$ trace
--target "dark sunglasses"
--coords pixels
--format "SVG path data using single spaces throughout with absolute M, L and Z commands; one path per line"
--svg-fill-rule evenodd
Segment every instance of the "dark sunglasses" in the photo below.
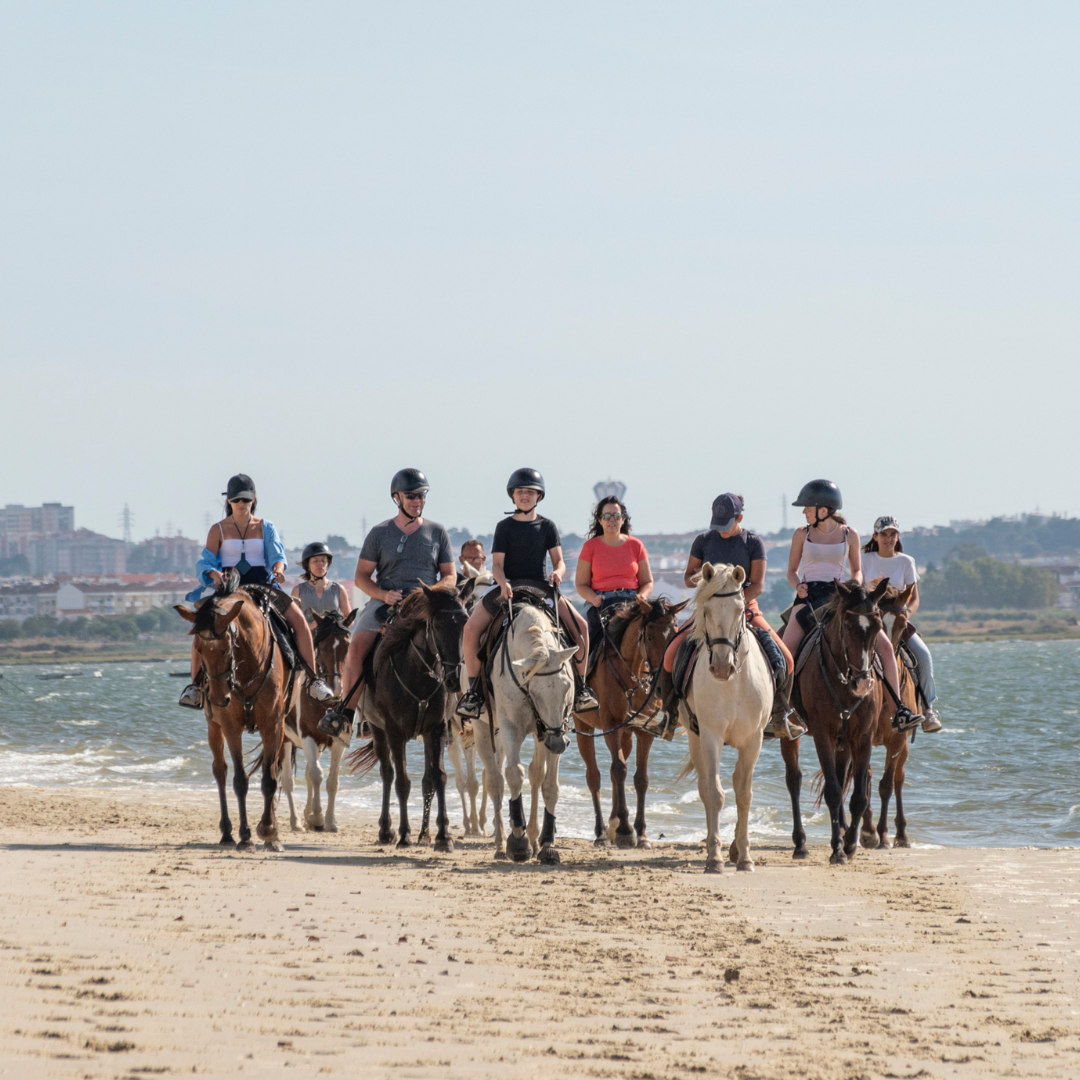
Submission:
M 610 521 L 623 520 L 624 516 L 622 513 L 617 512 L 613 513 L 608 512 L 599 516 L 602 521 Z
M 253 500 L 246 498 L 239 498 L 235 499 L 229 499 L 228 502 L 235 504 L 237 503 L 250 504 Z
M 426 493 L 403 493 L 403 498 L 412 501 L 422 501 L 426 500 Z

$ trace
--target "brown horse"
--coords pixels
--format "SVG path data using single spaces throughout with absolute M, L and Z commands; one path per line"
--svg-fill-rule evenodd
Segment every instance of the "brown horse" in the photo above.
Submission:
M 291 719 L 295 721 L 297 737 L 303 748 L 306 761 L 307 798 L 303 816 L 305 826 L 315 831 L 337 832 L 335 809 L 341 759 L 351 740 L 351 728 L 335 738 L 320 731 L 317 725 L 327 709 L 338 702 L 316 702 L 307 694 L 299 694 Z M 312 612 L 316 625 L 313 637 L 317 674 L 340 694 L 340 674 L 349 645 L 351 625 L 358 609 L 343 618 L 337 610 L 324 614 Z M 291 828 L 296 831 L 299 827 L 293 797 L 293 780 L 295 749 L 287 731 L 283 746 L 281 786 L 289 805 Z M 320 762 L 321 754 L 325 749 L 330 749 L 330 764 L 326 782 L 326 811 L 322 809 L 321 790 L 323 771 Z
M 879 712 L 873 739 L 873 746 L 884 746 L 886 751 L 886 765 L 879 784 L 881 811 L 876 830 L 873 824 L 872 809 L 868 801 L 864 814 L 860 841 L 864 847 L 889 848 L 887 812 L 891 795 L 896 794 L 895 846 L 909 847 L 902 801 L 902 791 L 910 742 L 908 733 L 894 730 L 891 721 L 893 710 L 890 698 L 886 697 Z M 915 589 L 914 584 L 901 591 L 890 587 L 879 604 L 886 632 L 897 655 L 901 700 L 913 712 L 918 712 L 915 684 L 910 671 L 899 655 L 901 640 L 908 623 L 908 605 Z M 868 771 L 867 794 L 869 801 L 871 776 Z
M 884 580 L 870 592 L 859 584 L 838 582 L 836 594 L 820 612 L 825 627 L 816 643 L 806 642 L 813 651 L 796 675 L 794 699 L 814 741 L 824 779 L 824 795 L 831 817 L 831 864 L 845 864 L 856 851 L 858 825 L 868 803 L 868 780 L 873 737 L 883 705 L 882 679 L 872 670 L 876 636 L 883 626 L 878 604 L 889 585 Z M 845 822 L 843 804 L 845 782 L 850 772 L 853 782 L 850 809 L 852 820 L 849 828 Z
M 589 682 L 599 702 L 599 711 L 575 715 L 578 747 L 586 767 L 586 780 L 594 802 L 596 846 L 605 846 L 611 842 L 622 849 L 636 846 L 646 849 L 645 799 L 648 786 L 648 759 L 654 736 L 630 724 L 650 717 L 657 711 L 657 688 L 664 652 L 677 624 L 677 615 L 689 601 L 673 605 L 662 598 L 652 601 L 630 601 L 616 609 L 604 626 L 604 640 Z M 602 732 L 611 755 L 612 811 L 605 829 L 600 802 L 600 773 L 596 760 L 593 731 Z M 629 756 L 636 735 L 637 749 L 634 784 L 637 795 L 637 813 L 631 829 L 625 787 Z
M 213 773 L 219 790 L 221 845 L 234 846 L 225 788 L 228 769 L 224 751 L 227 742 L 234 769 L 233 787 L 238 802 L 240 821 L 240 851 L 253 848 L 246 808 L 248 777 L 243 759 L 242 732 L 259 733 L 263 748 L 261 763 L 264 811 L 255 831 L 269 850 L 281 851 L 274 811 L 279 754 L 283 737 L 283 721 L 293 695 L 300 690 L 275 641 L 268 617 L 245 588 L 231 593 L 226 589 L 203 601 L 195 613 L 176 605 L 177 612 L 192 625 L 191 634 L 207 680 L 205 699 L 209 744 L 213 755 Z

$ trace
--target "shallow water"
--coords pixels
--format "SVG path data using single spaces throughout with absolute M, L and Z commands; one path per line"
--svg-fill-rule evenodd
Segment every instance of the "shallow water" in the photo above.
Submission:
M 918 736 L 910 754 L 904 791 L 909 834 L 915 844 L 975 846 L 1060 846 L 1080 843 L 1080 642 L 1007 642 L 934 645 L 942 733 Z M 167 675 L 184 664 L 177 662 L 0 667 L 0 784 L 112 788 L 161 792 L 178 788 L 206 790 L 208 829 L 215 826 L 217 811 L 203 716 L 174 705 L 183 681 Z M 673 742 L 653 744 L 647 816 L 650 837 L 694 841 L 704 835 L 704 817 L 693 778 L 674 783 L 687 747 L 681 737 Z M 778 748 L 767 742 L 755 772 L 751 842 L 790 836 L 790 809 Z M 558 827 L 561 835 L 592 837 L 592 810 L 580 757 L 573 745 L 562 758 Z M 379 810 L 380 788 L 377 773 L 358 784 L 346 776 L 339 794 L 339 824 L 347 828 L 350 809 Z M 807 783 L 817 764 L 811 744 L 803 747 L 805 824 L 809 836 L 819 841 L 828 837 L 828 814 L 814 813 Z M 722 817 L 725 838 L 730 838 L 735 811 L 729 783 L 735 755 L 724 754 L 722 774 L 730 799 Z M 410 751 L 414 811 L 419 813 L 421 757 L 416 743 Z M 461 824 L 460 805 L 447 760 L 449 805 L 452 823 Z M 597 755 L 605 782 L 608 765 L 607 749 L 601 745 Z M 875 750 L 874 773 L 880 775 L 884 751 Z M 75 678 L 41 679 L 42 675 L 79 672 Z M 606 812 L 610 799 L 606 786 L 602 796 Z

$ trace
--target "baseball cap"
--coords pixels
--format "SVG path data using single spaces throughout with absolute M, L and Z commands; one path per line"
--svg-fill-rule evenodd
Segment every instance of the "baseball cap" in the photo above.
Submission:
M 886 529 L 894 529 L 898 532 L 901 532 L 899 524 L 896 518 L 890 515 L 882 515 L 875 520 L 873 531 L 878 534 Z
M 236 474 L 228 480 L 226 492 L 222 493 L 228 500 L 245 499 L 255 500 L 256 495 L 254 481 L 247 474 Z
M 716 529 L 722 532 L 732 528 L 738 515 L 743 513 L 743 501 L 738 495 L 731 493 L 726 493 L 717 497 L 712 503 L 712 516 L 709 529 Z

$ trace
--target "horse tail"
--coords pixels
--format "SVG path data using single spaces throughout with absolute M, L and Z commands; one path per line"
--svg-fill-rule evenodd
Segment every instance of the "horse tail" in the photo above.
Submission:
M 820 769 L 814 773 L 811 782 L 811 791 L 815 799 L 814 804 L 816 810 L 820 810 L 824 797 L 824 772 Z M 845 771 L 842 780 L 841 802 L 845 800 L 853 780 L 853 760 L 849 757 L 845 765 Z
M 695 772 L 695 767 L 691 757 L 688 753 L 680 764 L 680 769 L 675 779 L 675 783 L 679 783 Z
M 261 769 L 263 761 L 263 745 L 261 741 L 249 753 L 246 774 L 249 779 L 252 777 Z
M 350 769 L 351 773 L 361 779 L 377 765 L 378 759 L 373 740 L 369 740 L 345 757 L 345 763 Z

